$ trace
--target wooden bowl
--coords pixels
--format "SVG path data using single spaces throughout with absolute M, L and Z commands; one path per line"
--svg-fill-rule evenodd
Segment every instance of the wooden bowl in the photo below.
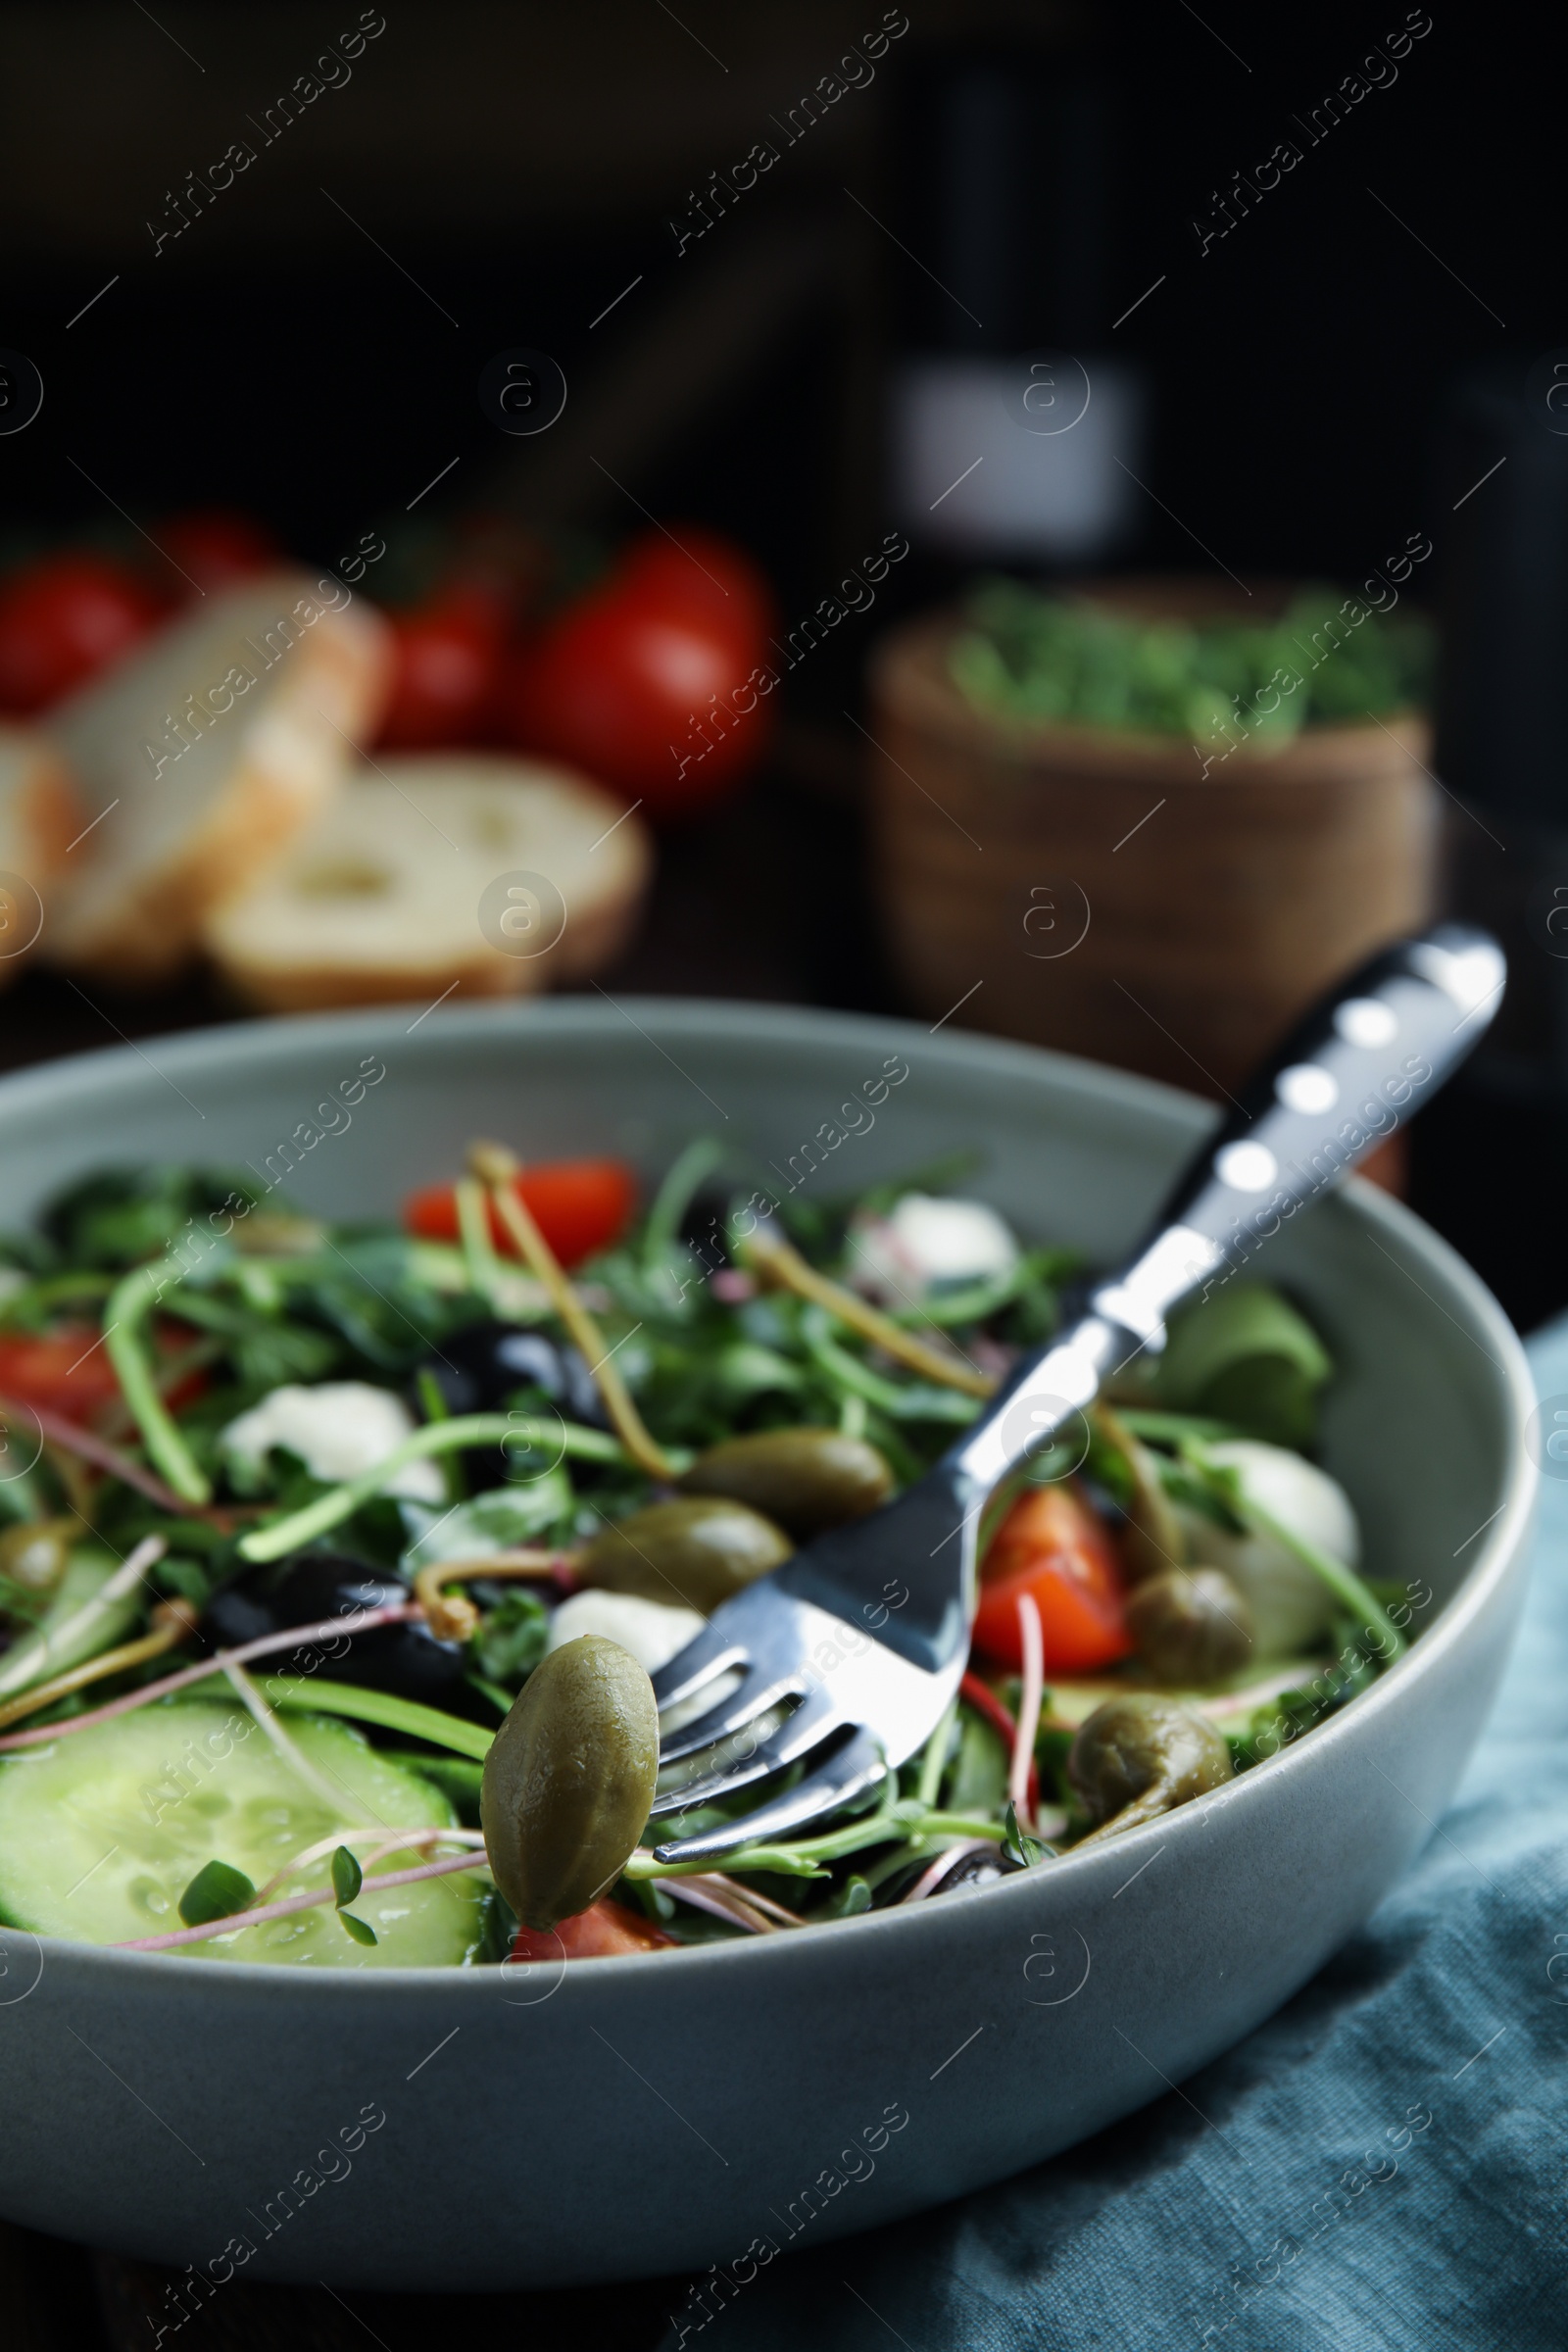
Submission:
M 873 659 L 871 798 L 876 888 L 892 963 L 911 1004 L 933 1021 L 960 1010 L 962 1023 L 1090 1056 L 1215 1095 L 1231 1088 L 1325 984 L 1376 945 L 1417 926 L 1432 911 L 1437 829 L 1426 719 L 1408 711 L 1376 723 L 1312 725 L 1272 753 L 1246 742 L 1205 773 L 1193 744 L 1155 732 L 999 720 L 976 711 L 950 679 L 947 655 L 960 620 L 947 612 L 906 625 L 884 642 Z M 1194 616 L 1226 607 L 1209 583 L 1140 582 L 1105 594 L 1124 609 Z

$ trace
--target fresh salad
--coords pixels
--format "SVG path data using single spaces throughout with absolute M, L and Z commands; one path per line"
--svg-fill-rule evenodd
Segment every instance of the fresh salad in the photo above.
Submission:
M 653 1846 L 755 1803 L 755 1788 L 647 1827 L 654 1794 L 713 1758 L 661 1769 L 651 1679 L 721 1602 L 820 1531 L 871 1511 L 935 1460 L 1058 1320 L 1072 1254 L 1015 1235 L 955 1163 L 826 1205 L 789 1200 L 765 1220 L 723 1145 L 699 1138 L 642 1206 L 633 1170 L 612 1159 L 521 1165 L 498 1145 L 474 1145 L 465 1174 L 409 1200 L 402 1220 L 329 1224 L 287 1211 L 250 1176 L 169 1165 L 89 1176 L 0 1248 L 0 1923 L 121 1949 L 309 1966 L 468 1965 L 676 1949 L 956 1895 L 1125 1830 L 1256 1766 L 1357 1695 L 1401 1649 L 1421 1596 L 1362 1576 L 1356 1517 L 1343 1489 L 1309 1458 L 1331 1359 L 1297 1306 L 1268 1286 L 1238 1279 L 1174 1323 L 1168 1347 L 996 1494 L 985 1518 L 970 1671 L 931 1741 L 871 1801 L 792 1841 L 732 1851 L 722 1868 L 659 1861 Z M 729 1742 L 741 1763 L 768 1721 Z

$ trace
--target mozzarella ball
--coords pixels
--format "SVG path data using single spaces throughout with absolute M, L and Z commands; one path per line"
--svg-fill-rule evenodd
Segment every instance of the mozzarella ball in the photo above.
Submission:
M 220 1442 L 226 1451 L 251 1464 L 260 1465 L 274 1445 L 292 1452 L 315 1478 L 335 1483 L 351 1480 L 375 1467 L 416 1427 L 400 1396 L 368 1383 L 344 1382 L 308 1387 L 296 1384 L 283 1385 L 226 1426 Z M 383 1494 L 436 1503 L 445 1498 L 445 1481 L 438 1463 L 420 1459 L 404 1465 L 383 1485 Z
M 1250 1534 L 1235 1536 L 1196 1509 L 1180 1512 L 1194 1563 L 1224 1568 L 1242 1592 L 1253 1615 L 1256 1659 L 1287 1657 L 1308 1647 L 1328 1631 L 1335 1609 L 1334 1595 L 1313 1570 L 1274 1537 Z M 1360 1558 L 1360 1532 L 1350 1500 L 1335 1479 L 1292 1450 L 1258 1441 L 1237 1440 L 1217 1443 L 1206 1448 L 1208 1459 L 1237 1473 L 1243 1494 L 1303 1541 L 1353 1569 Z
M 938 1290 L 962 1288 L 1007 1275 L 1018 1260 L 1018 1246 L 1006 1223 L 986 1203 L 908 1193 L 902 1198 L 887 1217 L 858 1219 L 851 1228 L 849 1261 L 852 1279 L 859 1287 L 895 1301 Z
M 682 1606 L 666 1605 L 638 1596 L 601 1590 L 586 1590 L 566 1597 L 553 1613 L 546 1641 L 546 1654 L 573 1640 L 590 1635 L 610 1639 L 628 1651 L 650 1675 L 668 1662 L 704 1628 L 706 1621 L 698 1612 Z

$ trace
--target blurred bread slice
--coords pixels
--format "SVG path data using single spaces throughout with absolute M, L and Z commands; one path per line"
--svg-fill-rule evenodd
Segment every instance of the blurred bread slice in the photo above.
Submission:
M 74 796 L 68 772 L 52 745 L 33 728 L 0 721 L 0 987 L 10 984 L 36 944 L 53 904 L 52 883 L 86 819 Z
M 315 818 L 346 775 L 356 746 L 377 723 L 391 683 L 391 632 L 379 614 L 333 580 L 319 582 L 307 573 L 278 572 L 213 596 L 52 711 L 48 725 L 94 824 L 88 851 L 51 914 L 44 950 L 51 958 L 124 983 L 152 983 L 176 970 L 196 945 L 207 908 L 244 885 Z
M 647 831 L 619 801 L 571 772 L 521 759 L 452 753 L 385 758 L 367 766 L 263 879 L 208 915 L 204 933 L 208 949 L 238 993 L 267 1010 L 293 1011 L 390 1001 L 430 1003 L 444 992 L 514 996 L 585 975 L 614 957 L 636 918 L 653 857 Z M 542 876 L 545 888 L 516 879 Z

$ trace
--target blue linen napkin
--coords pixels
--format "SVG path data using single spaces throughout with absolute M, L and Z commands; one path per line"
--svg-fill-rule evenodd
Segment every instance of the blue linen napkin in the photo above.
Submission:
M 1452 1807 L 1422 1855 L 1368 1926 L 1273 2020 L 1169 2096 L 1041 2167 L 938 2211 L 771 2263 L 704 2326 L 701 2304 L 677 2314 L 663 2352 L 863 2352 L 900 2343 L 909 2352 L 1075 2352 L 1103 2345 L 1119 2352 L 1424 2352 L 1449 2344 L 1473 2352 L 1563 2352 L 1568 2333 L 1568 1485 L 1547 1479 L 1526 1619 L 1490 1726 Z M 1540 1335 L 1529 1349 L 1541 1396 L 1568 1394 L 1568 1320 Z

